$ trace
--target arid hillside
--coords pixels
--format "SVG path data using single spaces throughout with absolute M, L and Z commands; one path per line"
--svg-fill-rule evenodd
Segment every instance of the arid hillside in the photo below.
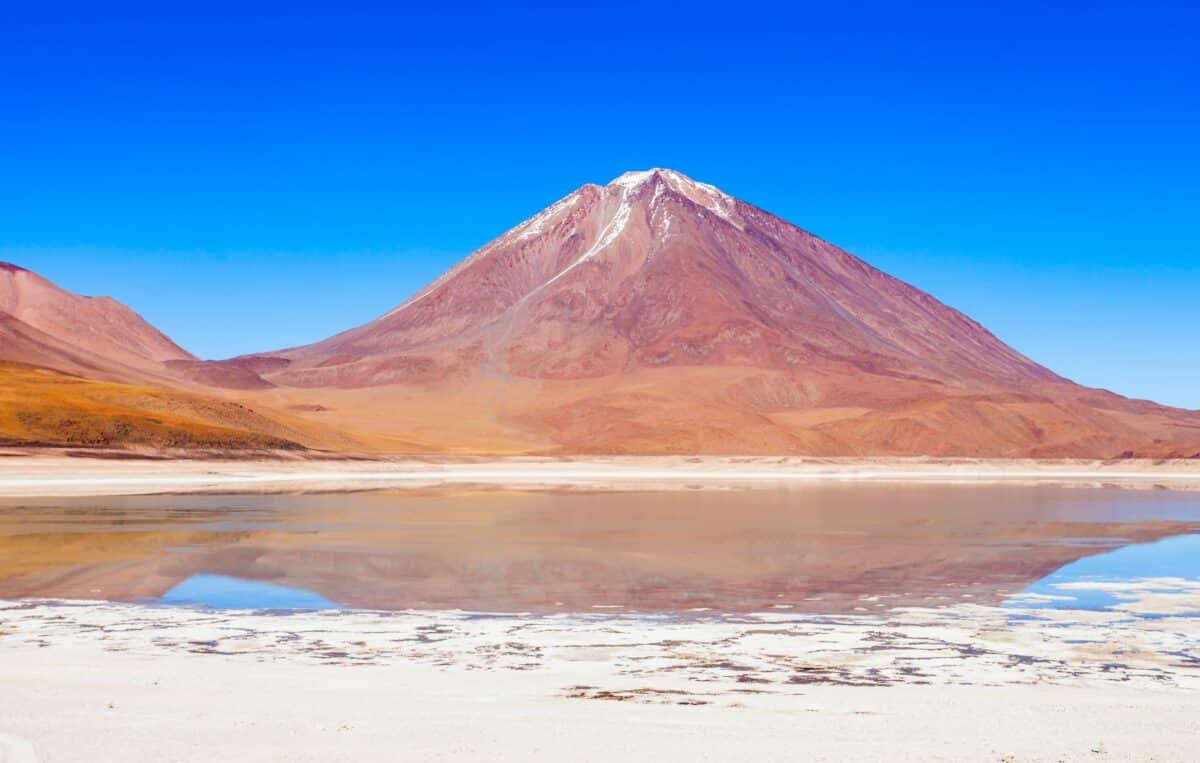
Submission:
M 358 441 L 336 429 L 238 399 L 237 389 L 271 386 L 257 377 L 227 366 L 199 361 L 126 306 L 110 298 L 78 296 L 19 266 L 0 262 L 0 442 L 11 445 L 160 449 L 175 451 L 246 451 L 319 449 L 358 450 Z
M 47 369 L 0 362 L 0 444 L 87 447 L 122 447 L 135 446 L 170 449 L 247 450 L 301 450 L 300 440 L 309 437 L 302 430 L 290 428 L 237 403 L 176 391 L 85 379 Z

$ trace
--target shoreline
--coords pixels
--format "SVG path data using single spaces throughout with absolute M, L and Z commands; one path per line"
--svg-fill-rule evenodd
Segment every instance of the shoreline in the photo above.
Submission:
M 1191 652 L 1200 624 L 1195 618 L 1137 618 L 1145 593 L 1131 586 L 1130 599 L 1113 612 L 1008 609 L 962 604 L 940 609 L 901 609 L 885 615 L 818 616 L 795 613 L 721 616 L 687 620 L 592 614 L 478 616 L 460 611 L 281 613 L 158 607 L 79 601 L 0 601 L 0 667 L 8 689 L 0 694 L 0 741 L 48 759 L 388 760 L 392 759 L 639 760 L 943 759 L 952 760 L 1082 760 L 1105 754 L 1121 759 L 1187 760 L 1193 755 L 1200 677 L 1182 656 Z M 1178 593 L 1177 604 L 1195 608 L 1200 588 Z
M 288 460 L 139 460 L 35 454 L 0 458 L 0 497 L 53 497 L 169 493 L 290 492 L 436 488 L 446 486 L 483 486 L 504 489 L 688 489 L 700 486 L 741 486 L 835 482 L 975 484 L 1042 484 L 1200 490 L 1200 461 L 1194 460 L 1031 460 L 915 458 L 691 457 L 686 456 L 537 458 L 533 457 L 474 458 L 423 458 Z

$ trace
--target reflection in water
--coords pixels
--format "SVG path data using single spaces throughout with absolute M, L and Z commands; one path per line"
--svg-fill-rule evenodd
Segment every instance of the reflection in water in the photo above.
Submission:
M 1006 601 L 1005 605 L 1010 607 L 1079 610 L 1103 610 L 1113 608 L 1130 599 L 1132 590 L 1141 598 L 1149 594 L 1172 594 L 1189 589 L 1200 579 L 1200 535 L 1184 535 L 1147 543 L 1129 545 L 1119 549 L 1084 558 L 1066 565 L 1029 586 Z M 1198 616 L 1200 611 L 1185 611 L 1172 614 Z
M 336 604 L 315 593 L 301 589 L 247 580 L 222 575 L 198 574 L 189 577 L 163 594 L 159 601 L 164 604 L 201 606 L 219 609 L 258 609 L 319 610 L 338 609 Z
M 671 492 L 393 492 L 292 495 L 202 495 L 0 501 L 0 598 L 43 597 L 149 601 L 215 576 L 300 590 L 345 607 L 371 609 L 461 609 L 475 611 L 684 611 L 688 610 L 853 612 L 886 610 L 899 606 L 939 606 L 967 601 L 994 605 L 1075 560 L 1133 543 L 1200 531 L 1200 496 L 1187 493 L 1023 486 L 833 484 Z

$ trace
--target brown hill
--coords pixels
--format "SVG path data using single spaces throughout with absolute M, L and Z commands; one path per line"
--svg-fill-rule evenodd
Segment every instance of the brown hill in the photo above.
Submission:
M 357 448 L 357 441 L 320 423 L 303 420 L 260 404 L 252 408 L 237 400 L 223 399 L 199 383 L 243 389 L 259 389 L 272 386 L 253 373 L 196 359 L 127 307 L 108 297 L 85 297 L 63 290 L 37 274 L 8 263 L 0 263 L 0 444 L 228 450 L 296 449 L 302 447 Z
M 0 360 L 37 365 L 88 377 L 124 382 L 173 385 L 186 382 L 233 389 L 260 389 L 272 386 L 257 375 L 232 364 L 203 361 L 186 351 L 128 307 L 109 297 L 89 297 L 68 292 L 37 274 L 8 262 L 0 263 Z
M 0 320 L 4 320 L 7 341 L 0 345 L 0 359 L 49 365 L 67 370 L 85 369 L 89 372 L 126 380 L 132 377 L 161 374 L 163 365 L 170 361 L 196 361 L 195 357 L 184 350 L 126 306 L 108 297 L 85 297 L 62 289 L 37 274 L 9 263 L 0 263 Z

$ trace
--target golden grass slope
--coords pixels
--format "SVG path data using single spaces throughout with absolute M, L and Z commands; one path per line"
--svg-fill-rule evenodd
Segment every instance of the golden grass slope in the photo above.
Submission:
M 0 362 L 0 444 L 93 447 L 205 448 L 239 450 L 301 450 L 307 434 L 241 404 L 190 393 L 86 379 L 38 367 Z

